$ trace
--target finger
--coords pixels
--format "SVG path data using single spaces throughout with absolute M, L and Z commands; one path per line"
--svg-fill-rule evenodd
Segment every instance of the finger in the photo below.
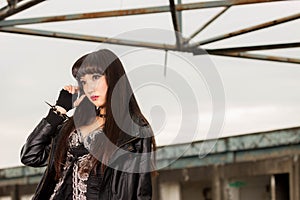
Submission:
M 86 95 L 83 95 L 75 101 L 73 105 L 75 106 L 73 107 L 77 107 L 79 105 Z
M 65 85 L 63 89 L 67 90 L 68 92 L 69 90 L 69 85 L 66 86 Z
M 74 94 L 73 90 L 72 92 L 73 88 L 72 90 L 73 86 L 71 85 L 66 85 L 68 86 L 64 86 L 63 89 L 67 90 L 69 93 Z
M 75 93 L 78 93 L 79 91 L 79 87 L 78 86 L 74 86 L 75 90 Z
M 85 96 L 86 95 L 82 95 L 81 97 L 76 100 L 73 104 L 74 107 L 77 107 L 81 102 Z
M 71 86 L 70 91 L 70 93 L 74 94 L 74 90 L 75 92 L 74 87 L 75 86 Z
M 72 93 L 72 87 L 74 86 L 70 85 L 69 84 L 68 89 L 69 93 Z
M 71 90 L 72 94 L 78 93 L 79 89 L 79 87 L 77 86 L 72 86 L 72 92 Z

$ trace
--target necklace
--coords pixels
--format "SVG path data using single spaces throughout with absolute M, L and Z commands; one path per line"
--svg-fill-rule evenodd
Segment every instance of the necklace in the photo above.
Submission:
M 101 114 L 101 109 L 104 107 L 102 107 L 97 108 L 96 106 L 96 115 L 102 118 L 106 118 L 106 114 Z

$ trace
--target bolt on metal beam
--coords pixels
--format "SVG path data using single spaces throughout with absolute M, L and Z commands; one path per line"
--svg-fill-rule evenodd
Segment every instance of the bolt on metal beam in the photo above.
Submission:
M 3 13 L 10 9 L 10 7 L 7 3 L 7 5 L 1 8 L 0 9 L 0 13 Z M 23 1 L 25 0 L 20 0 L 16 3 L 18 3 L 22 1 Z
M 29 1 L 21 5 L 18 5 L 14 8 L 10 8 L 12 7 L 7 6 L 2 9 L 1 8 L 0 15 L 0 20 L 2 20 L 8 17 L 18 13 L 22 11 L 38 4 L 46 0 L 32 0 L 30 1 Z

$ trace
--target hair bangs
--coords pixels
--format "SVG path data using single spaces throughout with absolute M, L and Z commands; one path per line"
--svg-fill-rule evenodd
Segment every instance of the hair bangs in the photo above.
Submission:
M 105 66 L 103 66 L 103 61 L 93 54 L 88 54 L 90 55 L 86 56 L 78 70 L 76 75 L 76 79 L 78 80 L 83 76 L 87 74 L 91 74 L 98 73 L 102 75 L 105 73 Z

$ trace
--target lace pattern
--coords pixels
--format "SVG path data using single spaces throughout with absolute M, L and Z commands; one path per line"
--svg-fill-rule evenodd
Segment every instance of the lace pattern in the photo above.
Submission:
M 72 182 L 73 196 L 73 200 L 86 200 L 87 185 L 87 181 L 92 167 L 90 160 L 93 156 L 89 153 L 86 154 L 78 157 L 73 155 L 70 150 L 79 146 L 83 144 L 82 138 L 79 131 L 75 130 L 70 134 L 69 139 L 69 149 L 67 152 L 67 158 L 65 164 L 63 168 L 63 172 L 62 176 L 59 180 L 55 187 L 54 191 L 49 200 L 53 200 L 58 193 L 65 180 L 67 173 L 70 169 L 70 168 L 73 164 L 72 171 Z
M 79 164 L 74 163 L 73 170 L 73 200 L 86 200 L 87 185 L 86 182 L 88 180 L 89 174 L 88 172 L 82 172 L 81 168 L 85 169 L 87 167 L 91 167 L 89 163 L 90 163 L 89 160 L 91 157 L 90 153 L 79 158 L 78 163 Z

